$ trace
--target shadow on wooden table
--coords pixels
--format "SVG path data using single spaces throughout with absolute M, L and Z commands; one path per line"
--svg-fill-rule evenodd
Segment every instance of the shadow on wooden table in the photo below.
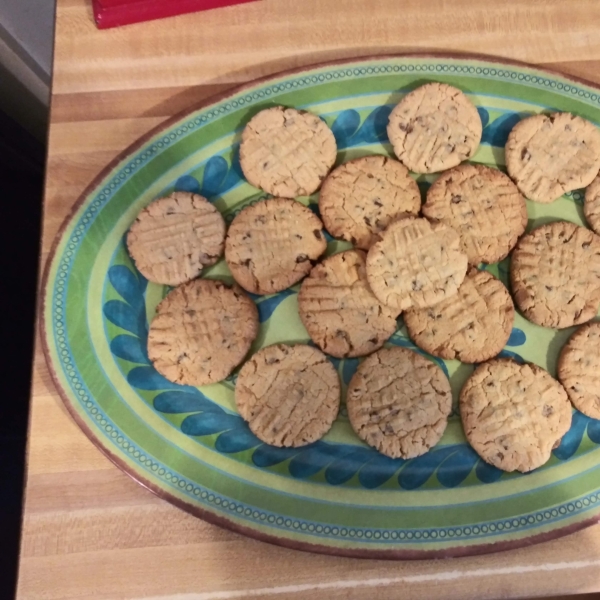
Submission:
M 25 461 L 25 451 L 33 346 L 36 281 L 38 257 L 40 219 L 43 181 L 44 147 L 28 133 L 0 111 L 0 177 L 5 215 L 3 220 L 6 225 L 2 233 L 2 262 L 0 268 L 2 275 L 2 315 L 0 333 L 4 348 L 2 363 L 3 398 L 0 404 L 0 598 L 12 598 L 15 585 L 21 522 L 21 511 Z

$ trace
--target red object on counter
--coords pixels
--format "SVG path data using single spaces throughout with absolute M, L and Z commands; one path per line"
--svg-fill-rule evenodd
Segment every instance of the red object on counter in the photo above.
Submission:
M 94 16 L 97 25 L 100 29 L 120 26 L 137 22 L 152 20 L 181 14 L 248 2 L 256 0 L 92 0 Z

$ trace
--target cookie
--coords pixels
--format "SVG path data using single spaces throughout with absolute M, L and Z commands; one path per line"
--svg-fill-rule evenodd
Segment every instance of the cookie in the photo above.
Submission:
M 365 264 L 366 254 L 359 250 L 349 250 L 328 258 L 313 268 L 309 276 L 303 282 L 298 295 L 298 304 L 300 317 L 312 340 L 325 352 L 337 358 L 362 356 L 380 348 L 396 330 L 396 311 L 381 305 L 368 286 Z
M 132 225 L 126 239 L 129 252 L 137 268 L 145 278 L 154 283 L 173 286 L 192 280 L 200 275 L 204 267 L 215 264 L 223 253 L 225 234 L 225 223 L 219 211 L 202 196 L 187 192 L 175 192 L 169 196 L 154 201 L 141 211 Z
M 518 122 L 510 132 L 505 149 L 506 166 L 508 173 L 523 194 L 531 200 L 542 203 L 552 202 L 567 192 L 589 185 L 596 176 L 600 168 L 600 133 L 592 123 L 569 113 L 555 113 L 550 115 L 540 114 L 529 117 Z
M 398 311 L 406 310 L 411 307 L 423 308 L 428 307 L 456 294 L 458 289 L 464 278 L 467 270 L 467 256 L 459 249 L 460 243 L 458 234 L 452 229 L 442 224 L 431 224 L 424 218 L 405 218 L 391 224 L 381 235 L 381 240 L 375 243 L 368 252 L 367 261 L 367 274 L 369 285 L 381 303 Z
M 414 458 L 425 453 L 440 440 L 445 430 L 452 406 L 452 399 L 449 381 L 439 367 L 418 353 L 399 347 L 381 349 L 363 360 L 349 383 L 346 402 L 351 425 L 360 438 L 383 454 L 392 458 Z
M 527 223 L 526 201 L 510 178 L 498 170 L 477 164 L 464 164 L 442 174 L 429 188 L 426 201 L 422 208 L 423 215 L 432 220 L 439 221 L 453 228 L 460 236 L 461 248 L 467 255 L 470 264 L 474 265 L 498 262 L 507 256 L 525 230 Z
M 251 299 L 240 288 L 230 288 L 221 281 L 202 279 L 197 279 L 181 286 L 170 292 L 157 307 L 155 316 L 151 323 L 148 336 L 148 355 L 157 371 L 172 382 L 186 385 L 199 386 L 217 382 L 226 378 L 244 359 L 257 335 L 259 328 L 258 311 Z
M 594 419 L 600 419 L 600 356 L 598 352 L 600 345 L 600 322 L 593 322 L 582 326 L 573 334 L 563 348 L 559 357 L 557 373 L 558 378 L 564 387 L 573 405 L 584 414 Z
M 380 155 L 362 157 L 348 162 L 335 169 L 326 179 L 320 191 L 319 200 L 320 214 L 326 228 L 333 237 L 340 238 L 353 243 L 356 247 L 366 250 L 378 239 L 378 234 L 382 231 L 394 220 L 409 215 L 417 216 L 421 206 L 420 192 L 417 184 L 408 171 L 399 161 Z
M 239 285 L 248 291 L 257 294 L 269 294 L 281 291 L 296 283 L 309 273 L 312 267 L 312 261 L 316 261 L 325 250 L 327 244 L 322 230 L 323 225 L 319 218 L 309 209 L 295 200 L 276 198 L 258 202 L 243 209 L 232 222 L 226 239 L 225 257 L 231 273 Z
M 428 83 L 407 94 L 391 112 L 387 129 L 389 139 L 399 160 L 410 170 L 419 173 L 434 173 L 454 167 L 472 156 L 476 152 L 482 136 L 482 123 L 477 109 L 459 89 L 443 83 Z
M 410 337 L 416 345 L 430 354 L 446 359 L 457 359 L 464 363 L 477 363 L 485 361 L 497 355 L 504 347 L 511 333 L 514 320 L 514 305 L 509 293 L 504 285 L 489 273 L 472 268 L 468 273 L 458 290 L 457 294 L 429 308 L 421 309 L 410 309 L 404 313 L 404 321 Z
M 600 234 L 600 175 L 594 179 L 585 192 L 584 206 L 583 207 L 585 217 L 588 224 L 595 233 Z
M 308 112 L 277 106 L 262 111 L 255 115 L 244 128 L 240 148 L 240 165 L 248 182 L 272 195 L 290 198 L 312 194 L 318 189 L 335 162 L 337 154 L 336 142 L 332 132 L 322 119 Z
M 252 356 L 239 372 L 235 390 L 235 399 L 239 413 L 256 436 L 265 443 L 280 447 L 298 447 L 317 441 L 329 431 L 339 411 L 340 399 L 340 382 L 335 368 L 322 352 L 312 346 L 276 344 L 262 349 Z
M 510 272 L 513 295 L 516 305 L 526 318 L 539 325 L 547 327 L 564 328 L 583 323 L 593 318 L 596 314 L 600 305 L 600 238 L 587 229 L 566 221 L 559 221 L 541 226 L 521 238 L 512 254 Z
M 572 411 L 565 389 L 543 369 L 533 364 L 519 364 L 510 359 L 495 359 L 479 366 L 465 383 L 460 394 L 460 413 L 467 440 L 484 461 L 504 471 L 528 472 L 549 461 L 552 449 L 558 446 L 562 438 L 571 426 Z

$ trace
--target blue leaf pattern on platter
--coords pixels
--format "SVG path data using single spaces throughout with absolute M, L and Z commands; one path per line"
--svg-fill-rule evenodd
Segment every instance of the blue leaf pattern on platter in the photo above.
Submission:
M 382 485 L 395 475 L 398 470 L 404 465 L 406 461 L 402 459 L 394 459 L 377 453 L 373 453 L 374 455 L 371 459 L 360 471 L 358 477 L 360 484 L 367 489 L 375 489 Z
M 144 295 L 147 285 L 147 281 L 141 274 L 137 275 L 124 265 L 113 265 L 108 272 L 108 277 L 112 286 L 123 299 L 128 304 L 135 310 L 141 310 L 144 306 Z
M 259 322 L 262 323 L 268 320 L 281 302 L 291 295 L 297 293 L 291 289 L 287 289 L 271 296 L 262 296 L 254 294 L 250 294 L 257 307 L 259 315 Z
M 244 426 L 239 428 L 233 429 L 221 434 L 217 439 L 215 443 L 215 449 L 220 452 L 229 453 L 234 453 L 250 449 L 258 445 L 262 442 L 252 433 L 248 427 L 244 424 Z
M 349 140 L 357 131 L 360 124 L 360 116 L 358 112 L 352 109 L 348 109 L 341 112 L 337 117 L 331 127 L 333 133 L 337 143 L 338 149 L 349 147 L 350 143 Z
M 202 179 L 202 184 L 194 177 L 190 175 L 183 175 L 176 180 L 174 187 L 175 191 L 185 191 L 202 195 L 211 201 L 235 187 L 243 180 L 239 163 L 239 146 L 235 146 L 231 166 L 224 157 L 216 155 L 210 158 L 207 162 L 204 169 Z
M 512 112 L 502 115 L 496 119 L 483 130 L 481 143 L 503 148 L 506 144 L 509 134 L 512 129 L 523 117 L 520 113 Z
M 600 420 L 594 419 L 590 419 L 587 429 L 587 433 L 590 440 L 596 444 L 600 444 Z
M 148 364 L 149 362 L 146 352 L 146 347 L 141 342 L 139 338 L 129 335 L 118 335 L 111 341 L 110 346 L 111 352 L 116 356 L 120 358 L 134 363 L 143 364 Z
M 348 385 L 352 377 L 356 371 L 358 367 L 359 361 L 357 358 L 347 358 L 343 360 L 342 375 L 343 382 Z
M 387 132 L 387 125 L 389 120 L 389 116 L 393 107 L 388 105 L 384 105 L 377 108 L 366 117 L 359 129 L 352 139 L 352 146 L 366 144 L 383 143 L 387 143 L 389 140 Z
M 398 482 L 403 489 L 412 490 L 422 486 L 431 476 L 442 462 L 451 454 L 455 451 L 456 446 L 448 446 L 432 450 L 425 454 L 410 460 L 399 473 Z
M 174 389 L 179 390 L 186 389 L 188 386 L 182 386 L 172 383 L 161 375 L 152 366 L 145 366 L 141 367 L 135 367 L 127 374 L 127 380 L 132 387 L 142 390 L 148 390 L 152 391 L 157 390 L 170 390 Z M 187 389 L 195 389 L 191 387 Z
M 285 461 L 301 452 L 305 451 L 314 445 L 313 444 L 300 448 L 281 448 L 265 444 L 256 449 L 252 456 L 253 463 L 259 467 L 265 468 L 273 466 Z
M 155 410 L 168 414 L 190 413 L 202 411 L 205 412 L 223 412 L 223 409 L 215 403 L 209 400 L 202 394 L 196 390 L 190 392 L 174 391 L 162 392 L 155 397 L 153 402 Z
M 510 258 L 507 258 L 498 263 L 498 277 L 507 288 L 510 289 L 509 274 L 509 270 Z
M 339 149 L 348 148 L 354 146 L 388 142 L 387 127 L 389 116 L 392 110 L 392 106 L 384 105 L 375 109 L 360 123 L 361 118 L 358 112 L 353 109 L 348 109 L 339 113 L 331 128 L 334 134 Z
M 572 424 L 570 429 L 562 439 L 560 444 L 557 448 L 553 450 L 553 454 L 558 458 L 562 460 L 566 460 L 572 457 L 578 449 L 583 437 L 583 435 L 591 419 L 578 411 L 573 411 Z
M 237 414 L 230 414 L 195 388 L 171 383 L 150 366 L 146 350 L 147 332 L 145 297 L 148 282 L 136 271 L 124 265 L 113 265 L 108 272 L 109 281 L 122 300 L 107 300 L 103 307 L 105 318 L 128 333 L 117 334 L 109 343 L 114 356 L 136 364 L 127 374 L 128 383 L 139 390 L 159 391 L 153 402 L 155 410 L 167 414 L 188 414 L 181 424 L 181 432 L 191 436 L 217 435 L 214 448 L 219 452 L 232 453 L 253 449 L 252 461 L 257 467 L 268 468 L 289 461 L 288 469 L 291 476 L 302 479 L 311 477 L 323 471 L 324 478 L 331 485 L 342 485 L 356 476 L 360 485 L 366 489 L 376 489 L 397 475 L 398 484 L 404 489 L 416 489 L 425 484 L 435 473 L 440 484 L 446 487 L 458 487 L 472 471 L 481 483 L 492 483 L 502 478 L 503 472 L 479 459 L 469 445 L 461 444 L 433 449 L 427 454 L 412 460 L 392 459 L 364 446 L 317 442 L 301 448 L 278 448 L 261 443 Z M 386 110 L 373 111 L 360 125 L 360 117 L 356 111 L 345 111 L 338 116 L 337 134 L 349 145 L 383 139 L 390 107 L 382 107 Z M 211 196 L 237 185 L 240 179 L 237 155 L 231 167 L 223 157 L 214 157 L 206 164 L 202 186 L 191 176 L 177 180 L 181 187 Z M 566 461 L 576 453 L 586 432 L 593 443 L 600 444 L 600 422 L 574 411 L 572 426 L 553 455 Z M 272 296 L 255 296 L 261 322 L 267 321 L 282 301 L 296 291 L 288 290 Z M 358 359 L 331 359 L 345 384 L 349 382 L 358 364 Z M 406 337 L 396 333 L 389 342 L 416 351 L 434 361 L 448 374 L 445 362 L 420 350 Z M 504 115 L 494 129 L 486 128 L 488 139 L 500 143 L 510 123 L 509 115 Z M 526 334 L 514 327 L 506 346 L 517 347 L 526 343 Z M 511 350 L 503 350 L 500 356 L 508 356 L 522 362 L 522 357 Z M 501 277 L 508 267 L 504 260 L 499 267 Z M 318 205 L 314 204 L 308 207 L 318 215 Z M 419 184 L 425 188 L 428 182 L 424 181 Z
M 356 449 L 349 452 L 344 456 L 333 461 L 327 468 L 325 472 L 325 477 L 328 482 L 333 485 L 339 485 L 346 482 L 354 476 L 359 471 L 361 467 L 371 459 L 373 455 L 373 451 L 363 447 L 356 447 Z
M 239 162 L 239 146 L 235 146 L 231 165 L 221 156 L 213 156 L 206 164 L 203 175 L 202 188 L 202 194 L 208 198 L 223 194 L 238 185 L 241 182 Z
M 484 128 L 488 125 L 489 121 L 489 113 L 487 109 L 483 107 L 477 107 L 477 110 L 479 114 L 482 124 L 482 128 Z
M 146 328 L 142 323 L 139 311 L 136 311 L 128 304 L 119 300 L 109 300 L 104 305 L 104 315 L 113 324 L 143 339 L 147 336 Z M 145 314 L 144 319 L 145 322 Z
M 218 433 L 227 430 L 241 428 L 243 421 L 239 416 L 226 413 L 222 411 L 220 412 L 207 412 L 191 415 L 185 418 L 181 425 L 182 432 L 191 436 L 201 436 Z
M 328 356 L 328 358 L 333 365 L 337 373 L 338 372 L 339 374 L 339 369 L 343 359 L 335 358 L 337 357 Z M 309 343 L 309 344 L 315 347 L 317 346 L 313 343 Z
M 523 358 L 519 354 L 509 350 L 503 349 L 498 355 L 499 358 L 509 358 L 514 360 L 520 364 L 522 364 L 525 362 Z
M 485 483 L 493 483 L 499 480 L 503 476 L 503 471 L 491 465 L 480 459 L 478 463 L 475 470 L 476 475 L 479 480 Z
M 289 470 L 291 475 L 296 478 L 307 478 L 316 474 L 332 462 L 334 458 L 347 452 L 347 447 L 344 445 L 335 445 L 318 442 L 298 454 L 289 462 Z
M 202 191 L 199 183 L 197 179 L 189 175 L 185 175 L 178 178 L 174 186 L 175 191 L 188 192 L 201 195 Z
M 225 179 L 229 170 L 229 166 L 226 160 L 220 156 L 213 156 L 207 162 L 203 173 L 202 186 L 202 191 L 204 196 L 208 197 L 216 195 Z
M 506 344 L 508 346 L 513 346 L 511 347 L 517 346 L 524 345 L 526 341 L 526 334 L 522 330 L 517 328 L 513 328 L 511 332 L 510 336 Z
M 437 477 L 439 482 L 446 487 L 451 488 L 457 486 L 467 478 L 478 460 L 478 456 L 469 445 L 455 445 L 455 451 L 437 468 Z

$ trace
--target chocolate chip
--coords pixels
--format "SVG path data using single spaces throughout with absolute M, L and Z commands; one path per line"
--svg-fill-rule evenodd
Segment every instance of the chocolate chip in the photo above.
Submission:
M 296 263 L 301 263 L 305 262 L 309 260 L 308 256 L 305 254 L 301 254 L 296 257 Z
M 370 227 L 371 225 L 371 221 L 368 217 L 364 217 L 364 221 L 366 225 Z
M 527 148 L 524 148 L 521 153 L 521 159 L 525 161 L 529 161 L 531 159 L 531 155 Z
M 451 202 L 451 203 L 456 204 L 460 203 L 462 200 L 462 196 L 460 195 L 452 195 Z
M 314 231 L 313 229 L 313 234 L 317 240 L 321 240 L 322 238 L 322 234 L 320 230 L 316 229 Z
M 378 198 L 377 198 L 373 200 L 373 204 L 378 207 L 382 207 L 383 205 Z

